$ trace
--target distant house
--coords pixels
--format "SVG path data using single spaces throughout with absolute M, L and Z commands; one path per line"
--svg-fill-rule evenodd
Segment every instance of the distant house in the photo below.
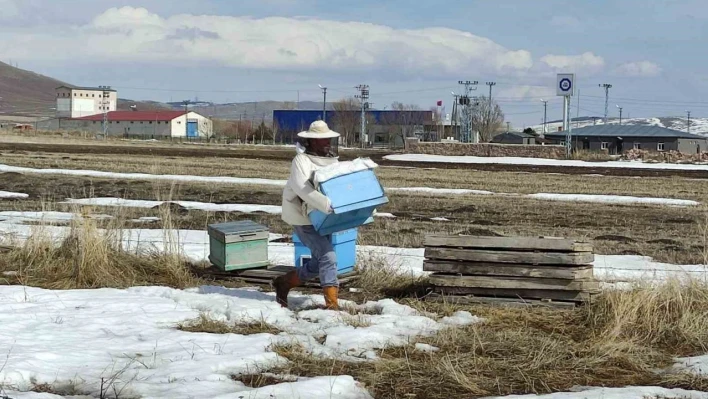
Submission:
M 507 132 L 498 135 L 494 137 L 491 141 L 491 143 L 506 144 L 510 144 L 531 145 L 536 144 L 536 137 L 530 134 L 521 132 Z
M 114 111 L 106 113 L 107 125 L 107 135 L 111 136 L 165 138 L 209 138 L 213 136 L 213 125 L 211 120 L 195 112 L 173 111 Z M 103 131 L 104 114 L 98 114 L 85 117 L 71 119 L 62 123 L 73 124 L 75 129 L 92 131 L 99 133 Z
M 606 151 L 610 154 L 619 154 L 632 149 L 639 149 L 658 152 L 665 151 L 677 151 L 688 154 L 708 151 L 708 137 L 683 132 L 658 126 L 638 125 L 595 125 L 571 130 L 572 147 L 576 150 L 601 150 Z M 546 133 L 545 137 L 552 143 L 565 145 L 566 131 Z

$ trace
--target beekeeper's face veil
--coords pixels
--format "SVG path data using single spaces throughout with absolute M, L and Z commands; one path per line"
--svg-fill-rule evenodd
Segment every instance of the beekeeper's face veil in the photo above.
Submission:
M 321 157 L 338 157 L 338 142 L 340 134 L 329 129 L 328 125 L 323 121 L 319 120 L 311 123 L 309 130 L 301 132 L 298 135 L 301 145 L 305 148 L 305 152 L 310 155 Z

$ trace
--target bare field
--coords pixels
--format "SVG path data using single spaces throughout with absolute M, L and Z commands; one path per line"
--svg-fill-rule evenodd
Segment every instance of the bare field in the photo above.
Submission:
M 536 193 L 559 193 L 625 195 L 644 197 L 661 197 L 701 201 L 708 200 L 708 180 L 693 180 L 677 177 L 634 177 L 553 174 L 516 172 L 484 171 L 464 169 L 406 168 L 402 167 L 382 166 L 376 172 L 385 187 L 423 187 L 483 190 L 501 193 L 531 194 Z M 274 179 L 283 180 L 288 178 L 290 160 L 225 158 L 214 157 L 202 158 L 192 158 L 173 156 L 112 155 L 11 152 L 4 151 L 0 156 L 0 163 L 8 165 L 44 169 L 78 169 L 125 173 L 176 174 L 207 176 L 219 176 Z
M 591 240 L 597 254 L 633 254 L 651 256 L 660 261 L 683 264 L 701 264 L 704 244 L 700 231 L 705 211 L 697 207 L 635 206 L 564 202 L 548 202 L 516 197 L 455 195 L 451 196 L 432 196 L 403 193 L 395 193 L 389 196 L 391 202 L 378 210 L 396 215 L 395 219 L 377 218 L 374 224 L 361 229 L 360 244 L 402 247 L 421 247 L 425 233 L 487 235 L 546 235 Z M 148 200 L 178 200 L 220 203 L 280 205 L 281 191 L 280 187 L 218 184 L 195 184 L 113 179 L 94 179 L 66 176 L 26 175 L 14 173 L 0 174 L 3 184 L 2 190 L 28 193 L 30 200 L 0 200 L 0 210 L 71 210 L 73 206 L 57 204 L 67 198 L 112 197 Z M 203 230 L 210 223 L 239 219 L 250 219 L 269 226 L 273 233 L 291 235 L 291 228 L 281 221 L 280 216 L 261 213 L 209 212 L 194 210 L 177 209 L 171 221 L 177 228 Z M 160 209 L 123 209 L 127 220 L 148 216 L 160 216 Z M 161 228 L 160 222 L 146 223 L 131 222 L 128 227 Z M 95 207 L 94 212 L 101 213 L 100 207 Z

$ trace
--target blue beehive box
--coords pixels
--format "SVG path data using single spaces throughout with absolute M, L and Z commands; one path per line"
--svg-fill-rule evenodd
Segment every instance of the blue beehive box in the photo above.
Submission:
M 356 249 L 357 229 L 350 229 L 340 232 L 332 233 L 330 241 L 333 245 L 337 257 L 338 275 L 353 272 L 356 261 Z M 311 257 L 311 252 L 300 240 L 297 234 L 293 234 L 292 238 L 295 248 L 295 259 L 294 263 L 296 268 L 304 266 Z
M 374 210 L 379 206 L 388 202 L 383 189 L 372 169 L 367 169 L 332 178 L 319 184 L 319 189 L 323 194 L 330 198 L 334 212 L 328 215 L 317 210 L 312 211 L 309 216 L 315 230 L 321 235 L 327 235 L 337 232 L 352 229 L 371 222 Z

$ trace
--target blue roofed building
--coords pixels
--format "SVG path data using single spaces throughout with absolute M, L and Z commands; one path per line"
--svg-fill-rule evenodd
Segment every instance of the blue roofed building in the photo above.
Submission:
M 612 155 L 620 154 L 629 150 L 638 149 L 656 152 L 667 151 L 676 151 L 688 154 L 700 153 L 708 150 L 708 137 L 689 133 L 654 125 L 612 125 L 608 124 L 585 127 L 571 130 L 572 146 L 574 150 L 606 151 Z M 545 138 L 554 144 L 565 145 L 566 135 L 565 131 L 546 133 Z
M 438 141 L 437 135 L 438 123 L 434 119 L 434 111 L 412 110 L 369 110 L 365 112 L 366 132 L 365 140 L 371 147 L 403 147 L 406 137 L 416 137 L 423 141 Z M 322 120 L 323 110 L 273 110 L 273 128 L 276 142 L 294 143 L 298 132 L 306 130 L 313 121 Z M 357 110 L 348 111 L 327 110 L 324 119 L 332 129 L 342 134 L 341 144 L 347 146 L 358 146 L 361 129 L 361 111 Z

